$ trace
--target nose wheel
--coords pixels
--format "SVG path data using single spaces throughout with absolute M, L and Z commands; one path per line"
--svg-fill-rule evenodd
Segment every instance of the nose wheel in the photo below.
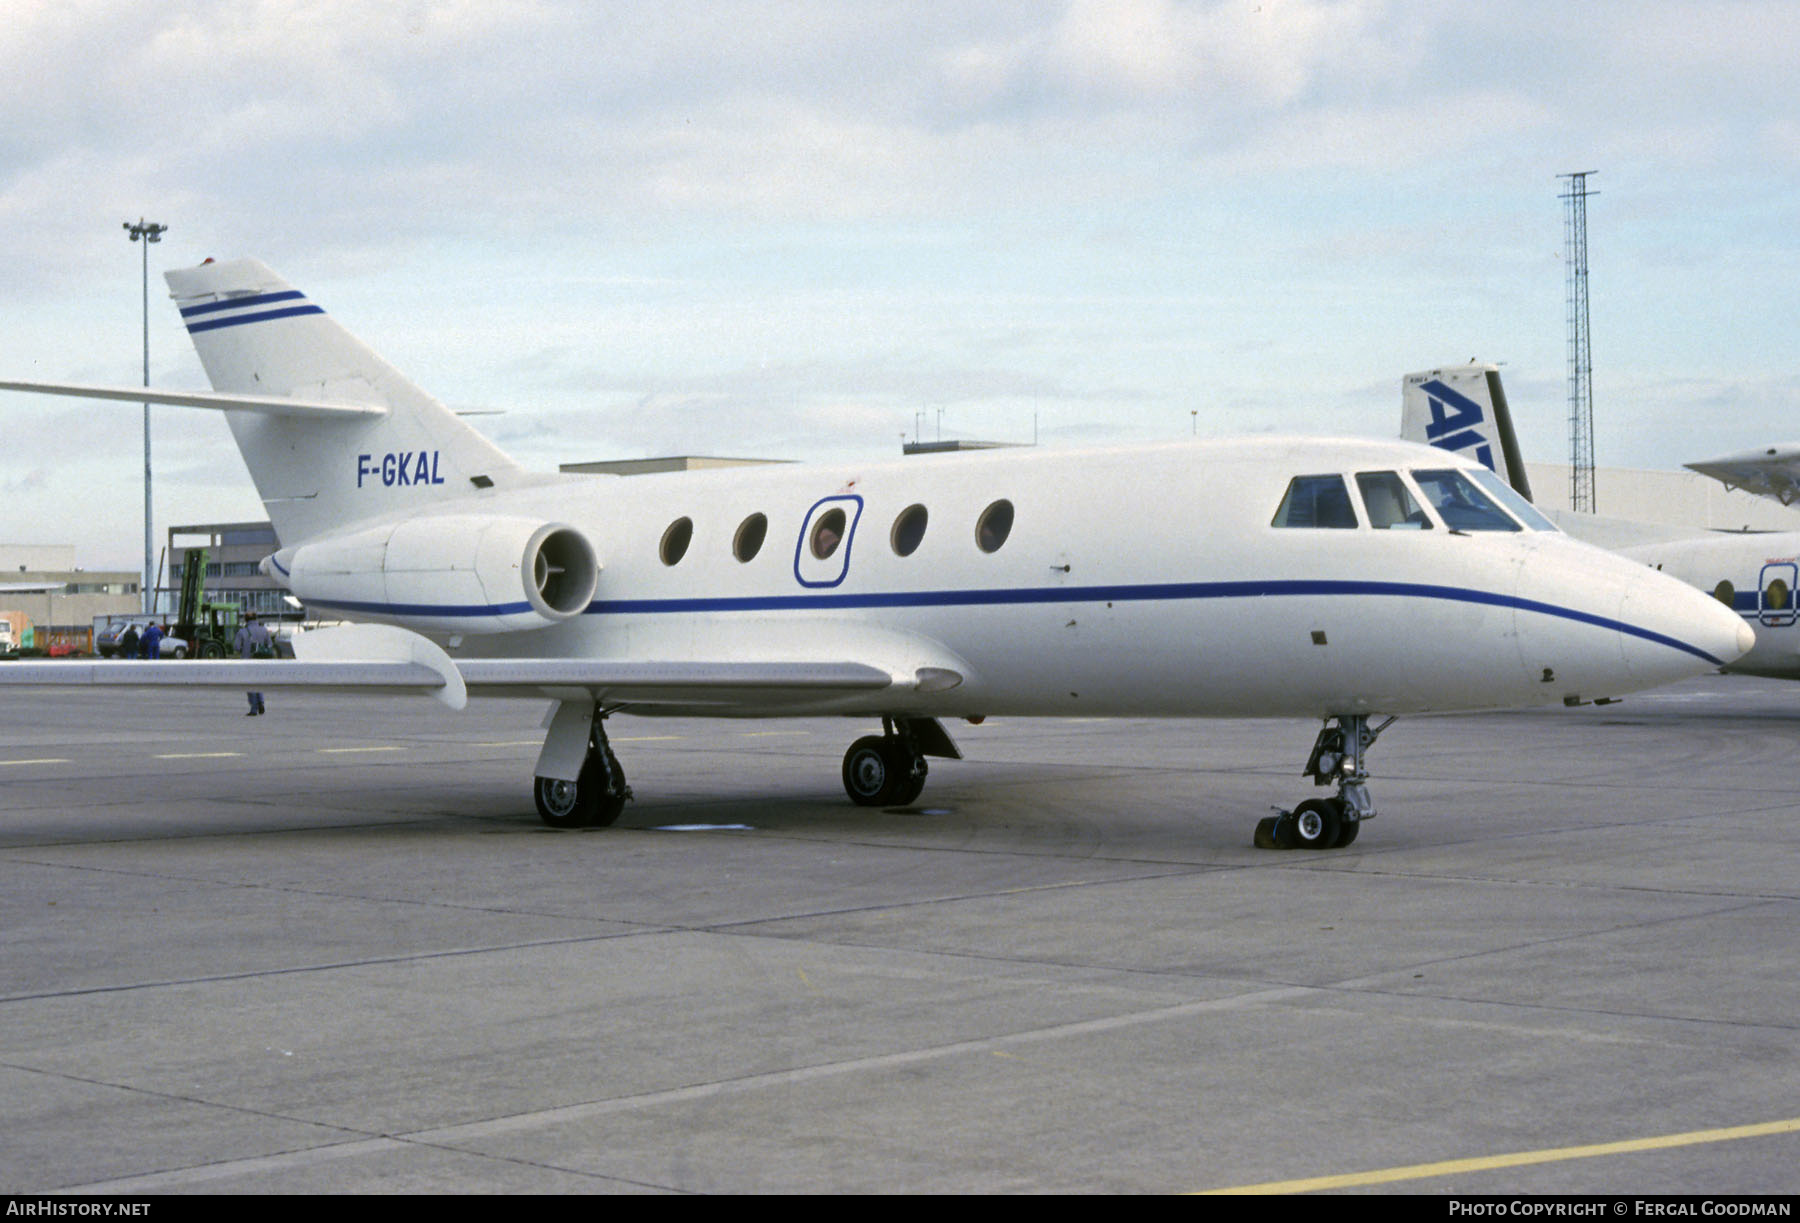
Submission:
M 1318 786 L 1337 785 L 1336 797 L 1306 800 L 1291 810 L 1257 821 L 1253 843 L 1263 849 L 1330 849 L 1346 847 L 1356 839 L 1363 821 L 1376 815 L 1367 786 L 1369 775 L 1364 766 L 1364 756 L 1384 730 L 1396 720 L 1390 717 L 1372 728 L 1366 714 L 1328 717 L 1315 742 L 1302 775 L 1311 777 Z

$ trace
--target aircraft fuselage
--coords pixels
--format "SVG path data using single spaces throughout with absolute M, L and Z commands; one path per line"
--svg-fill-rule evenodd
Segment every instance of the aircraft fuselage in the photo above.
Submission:
M 452 658 L 871 660 L 905 682 L 924 671 L 956 676 L 953 686 L 901 682 L 886 691 L 737 707 L 659 703 L 636 712 L 1291 716 L 1510 707 L 1603 697 L 1676 678 L 1734 651 L 1737 626 L 1682 585 L 1550 531 L 1383 530 L 1276 527 L 1271 521 L 1293 476 L 1444 467 L 1443 454 L 1408 444 L 1353 440 L 1247 439 L 1061 452 L 1018 450 L 812 466 L 774 465 L 623 478 L 584 476 L 431 504 L 408 522 L 511 515 L 571 526 L 592 542 L 602 570 L 584 613 L 532 632 L 466 632 L 504 607 L 504 599 L 423 599 L 389 575 L 367 572 L 327 592 L 295 586 L 316 608 L 409 626 L 447 644 Z M 1001 502 L 1010 507 L 1009 529 L 993 551 L 983 550 L 982 517 Z M 820 557 L 812 539 L 833 510 L 842 514 L 838 540 Z M 751 553 L 743 541 L 760 517 L 763 540 Z

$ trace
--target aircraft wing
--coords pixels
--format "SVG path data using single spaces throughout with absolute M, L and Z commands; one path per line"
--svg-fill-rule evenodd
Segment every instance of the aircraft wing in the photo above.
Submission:
M 730 708 L 739 705 L 758 708 L 849 693 L 879 691 L 894 686 L 895 677 L 879 667 L 853 662 L 703 662 L 669 661 L 619 662 L 554 659 L 478 660 L 453 665 L 450 676 L 425 662 L 408 660 L 294 660 L 150 661 L 88 660 L 24 661 L 0 664 L 0 685 L 57 686 L 216 688 L 271 691 L 308 688 L 347 693 L 431 695 L 461 709 L 468 692 L 491 696 L 547 696 L 588 694 L 608 704 Z
M 1729 489 L 1740 489 L 1778 501 L 1786 507 L 1800 501 L 1800 443 L 1784 443 L 1683 465 L 1690 469 L 1721 481 Z
M 469 695 L 592 699 L 613 706 L 730 714 L 802 705 L 898 687 L 919 692 L 943 691 L 962 683 L 964 667 L 953 656 L 919 652 L 916 646 L 882 664 L 846 658 L 701 659 L 691 658 L 613 660 L 568 658 L 452 659 L 430 639 L 394 626 L 348 625 L 301 634 L 294 639 L 296 659 L 199 661 L 53 660 L 0 663 L 0 685 L 60 685 L 122 687 L 215 687 L 248 690 L 317 689 L 342 692 L 432 695 L 453 709 L 463 708 Z

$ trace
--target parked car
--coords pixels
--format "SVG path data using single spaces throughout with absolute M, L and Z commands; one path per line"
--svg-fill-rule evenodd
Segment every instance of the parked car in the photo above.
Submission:
M 129 627 L 135 627 L 140 640 L 152 619 L 145 617 L 126 617 L 113 620 L 96 630 L 94 637 L 95 651 L 104 658 L 112 658 L 120 654 L 119 641 Z M 185 659 L 188 654 L 188 643 L 183 639 L 165 635 L 160 643 L 159 656 L 164 659 Z

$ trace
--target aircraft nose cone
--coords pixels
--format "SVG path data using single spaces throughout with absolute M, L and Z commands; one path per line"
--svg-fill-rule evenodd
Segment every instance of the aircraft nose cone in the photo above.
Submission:
M 1641 631 L 1637 639 L 1626 641 L 1627 662 L 1635 678 L 1665 682 L 1680 676 L 1671 672 L 1681 669 L 1694 674 L 1694 662 L 1715 667 L 1727 665 L 1746 654 L 1755 644 L 1755 634 L 1740 615 L 1708 594 L 1660 575 L 1641 573 L 1623 600 L 1623 620 Z M 1659 640 L 1675 646 L 1675 650 L 1648 648 Z M 1680 653 L 1689 656 L 1685 664 L 1680 661 Z

